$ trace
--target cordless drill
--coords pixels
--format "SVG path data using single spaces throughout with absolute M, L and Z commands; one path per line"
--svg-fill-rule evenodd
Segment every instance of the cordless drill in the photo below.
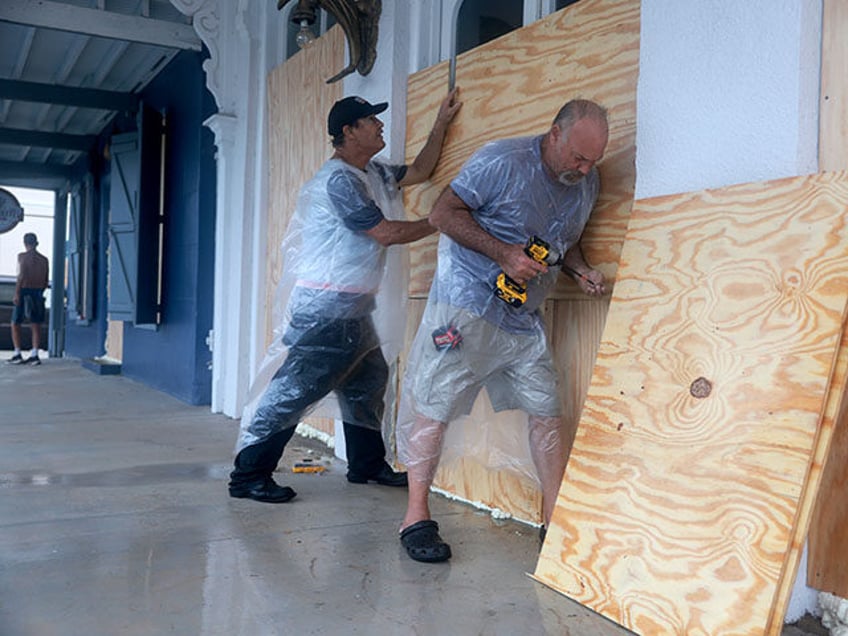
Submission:
M 497 297 L 514 307 L 520 307 L 527 301 L 527 294 L 526 287 L 521 285 L 502 271 L 498 276 L 494 292 Z M 532 236 L 527 242 L 524 249 L 525 254 L 537 262 L 552 266 L 558 265 L 562 261 L 562 256 L 552 249 L 548 243 L 536 236 Z

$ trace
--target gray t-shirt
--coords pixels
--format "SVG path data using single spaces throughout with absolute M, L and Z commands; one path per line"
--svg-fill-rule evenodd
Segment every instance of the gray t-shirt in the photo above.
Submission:
M 541 156 L 541 136 L 502 140 L 486 144 L 468 160 L 450 186 L 472 211 L 472 215 L 482 228 L 500 240 L 515 244 L 523 244 L 532 236 L 538 236 L 561 254 L 578 242 L 598 196 L 599 178 L 596 168 L 576 185 L 565 185 L 550 177 L 543 167 Z M 438 266 L 431 293 L 431 300 L 466 309 L 513 333 L 523 333 L 538 329 L 541 324 L 538 309 L 558 279 L 559 267 L 550 267 L 547 274 L 534 278 L 527 286 L 528 300 L 520 309 L 513 307 L 496 297 L 494 291 L 501 268 L 487 256 L 462 246 L 443 234 L 440 238 Z

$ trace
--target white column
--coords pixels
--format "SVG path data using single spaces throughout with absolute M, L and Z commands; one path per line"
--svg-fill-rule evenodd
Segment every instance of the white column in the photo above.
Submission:
M 214 300 L 212 345 L 213 377 L 211 410 L 235 417 L 240 416 L 254 370 L 264 354 L 264 336 L 260 318 L 264 316 L 266 236 L 264 230 L 267 189 L 265 129 L 266 121 L 266 80 L 269 70 L 282 61 L 281 37 L 285 32 L 285 23 L 274 2 L 259 2 L 255 0 L 170 0 L 185 15 L 192 15 L 194 28 L 208 49 L 211 57 L 203 63 L 207 87 L 215 98 L 219 112 L 203 123 L 214 132 L 217 151 L 217 187 L 215 244 Z
M 192 16 L 195 29 L 210 52 L 210 58 L 203 63 L 208 88 L 216 100 L 219 111 L 204 122 L 215 134 L 217 166 L 213 332 L 211 340 L 213 369 L 211 410 L 235 417 L 240 415 L 250 378 L 249 342 L 252 331 L 251 312 L 255 252 L 252 248 L 260 198 L 256 193 L 258 165 L 262 162 L 255 152 L 258 132 L 255 123 L 261 108 L 256 101 L 265 96 L 257 94 L 257 77 L 264 78 L 264 65 L 257 66 L 257 40 L 251 29 L 251 24 L 263 22 L 253 14 L 265 11 L 264 5 L 246 0 L 171 0 L 173 5 L 185 14 Z
M 240 400 L 246 391 L 248 378 L 242 363 L 245 339 L 242 334 L 247 325 L 242 324 L 245 316 L 244 305 L 248 298 L 249 287 L 246 283 L 249 271 L 243 255 L 249 235 L 250 219 L 243 212 L 246 195 L 244 167 L 245 161 L 245 147 L 242 122 L 233 115 L 215 114 L 203 122 L 215 133 L 217 178 L 216 202 L 217 214 L 215 233 L 215 252 L 213 328 L 211 343 L 213 363 L 212 394 L 212 412 L 221 412 L 234 417 L 240 413 Z

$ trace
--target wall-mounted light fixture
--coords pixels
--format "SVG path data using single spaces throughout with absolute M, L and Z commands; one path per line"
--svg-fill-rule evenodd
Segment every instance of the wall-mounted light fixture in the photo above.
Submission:
M 378 24 L 381 11 L 381 0 L 297 0 L 297 5 L 291 12 L 290 20 L 301 28 L 297 36 L 297 43 L 302 48 L 309 45 L 316 38 L 309 28 L 316 22 L 316 9 L 322 9 L 334 16 L 337 22 L 342 28 L 346 37 L 350 54 L 350 60 L 347 67 L 329 79 L 326 83 L 333 83 L 356 70 L 363 76 L 370 72 L 376 59 L 376 47 L 378 36 Z M 278 10 L 282 9 L 291 0 L 278 0 Z

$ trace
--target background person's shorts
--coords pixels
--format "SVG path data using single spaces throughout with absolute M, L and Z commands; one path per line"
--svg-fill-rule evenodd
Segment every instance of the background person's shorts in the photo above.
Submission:
M 31 288 L 22 288 L 20 291 L 20 300 L 19 304 L 13 306 L 11 322 L 14 324 L 21 324 L 24 320 L 24 318 L 28 318 L 31 323 L 43 323 L 45 319 L 45 313 L 44 290 Z
M 531 415 L 553 417 L 562 415 L 558 386 L 558 376 L 543 332 L 526 335 L 513 334 L 502 330 L 483 319 L 455 307 L 446 313 L 445 307 L 430 308 L 425 313 L 414 345 L 412 375 L 412 392 L 418 414 L 445 423 L 470 412 L 479 390 L 485 386 L 495 411 L 519 409 Z M 438 350 L 433 341 L 432 332 L 445 326 L 438 320 L 450 314 L 450 322 L 461 334 L 462 342 L 458 348 Z

